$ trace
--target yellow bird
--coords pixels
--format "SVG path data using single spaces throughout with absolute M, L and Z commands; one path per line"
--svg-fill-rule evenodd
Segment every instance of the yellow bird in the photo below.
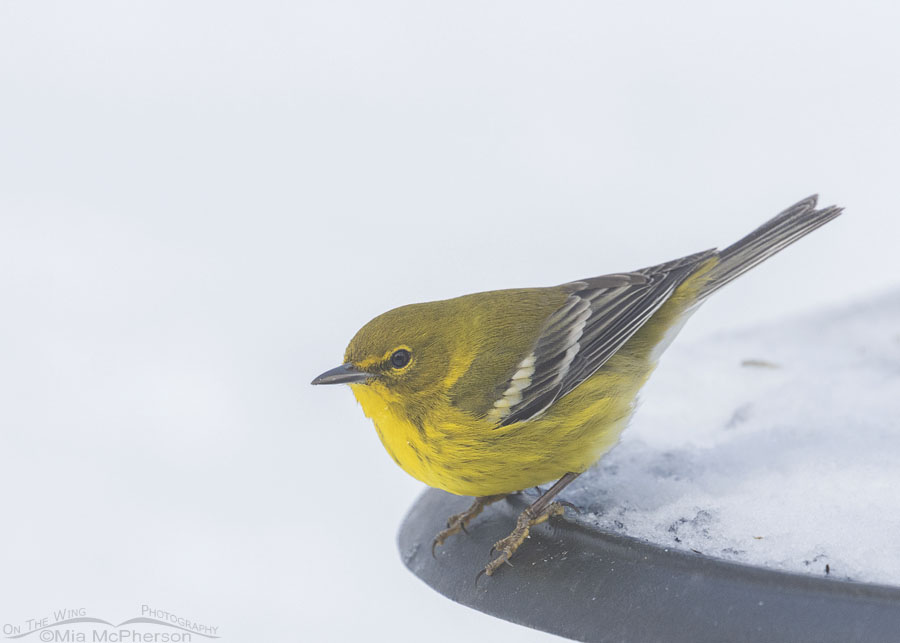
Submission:
M 520 490 L 556 480 L 555 484 L 522 512 L 512 533 L 494 545 L 497 555 L 483 571 L 490 575 L 512 556 L 534 525 L 563 512 L 567 503 L 552 501 L 559 492 L 614 446 L 634 411 L 637 394 L 655 368 L 659 357 L 692 311 L 719 288 L 841 213 L 841 207 L 816 208 L 815 195 L 795 204 L 736 243 L 720 251 L 709 250 L 636 271 L 599 276 L 552 287 L 491 291 L 440 301 L 405 306 L 384 313 L 366 324 L 349 343 L 342 365 L 318 376 L 312 384 L 348 383 L 389 454 L 402 469 L 425 484 L 455 494 L 476 496 L 471 508 L 448 519 L 447 528 L 436 536 L 434 546 L 461 530 L 490 503 Z

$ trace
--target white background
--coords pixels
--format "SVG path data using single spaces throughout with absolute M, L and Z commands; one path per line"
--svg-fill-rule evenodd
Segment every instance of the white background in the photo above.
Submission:
M 848 213 L 716 296 L 683 332 L 686 339 L 864 296 L 899 282 L 897 213 L 900 10 L 891 2 L 505 2 L 53 2 L 0 0 L 0 578 L 0 623 L 18 623 L 63 607 L 86 607 L 92 615 L 118 622 L 137 615 L 142 602 L 219 628 L 225 641 L 340 640 L 353 636 L 394 641 L 543 640 L 547 637 L 451 604 L 406 572 L 395 550 L 395 530 L 421 486 L 394 466 L 345 388 L 310 388 L 311 377 L 339 363 L 349 337 L 370 317 L 400 304 L 504 287 L 544 285 L 646 265 L 731 241 L 812 191 Z

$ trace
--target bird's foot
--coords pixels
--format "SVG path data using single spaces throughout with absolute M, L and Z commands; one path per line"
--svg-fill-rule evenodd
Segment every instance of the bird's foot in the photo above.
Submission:
M 570 502 L 558 501 L 549 504 L 542 510 L 536 513 L 530 507 L 524 510 L 518 518 L 515 529 L 506 537 L 494 544 L 490 553 L 498 552 L 500 554 L 486 566 L 479 575 L 484 574 L 491 576 L 505 563 L 511 565 L 510 558 L 529 535 L 530 528 L 547 520 L 551 517 L 563 515 L 566 507 L 573 507 Z
M 476 497 L 472 505 L 463 512 L 453 515 L 447 520 L 447 528 L 438 533 L 435 538 L 432 545 L 432 555 L 435 556 L 435 549 L 446 541 L 451 536 L 461 531 L 465 532 L 469 523 L 482 512 L 485 507 L 506 497 L 506 494 L 499 494 L 499 495 Z

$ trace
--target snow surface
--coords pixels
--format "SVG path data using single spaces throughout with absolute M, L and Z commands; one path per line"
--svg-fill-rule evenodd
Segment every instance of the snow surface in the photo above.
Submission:
M 563 496 L 586 510 L 581 516 L 568 515 L 608 531 L 714 557 L 786 571 L 823 575 L 857 581 L 900 585 L 900 357 L 900 291 L 849 307 L 687 345 L 673 344 L 642 396 L 643 401 L 621 443 L 595 467 L 575 481 Z

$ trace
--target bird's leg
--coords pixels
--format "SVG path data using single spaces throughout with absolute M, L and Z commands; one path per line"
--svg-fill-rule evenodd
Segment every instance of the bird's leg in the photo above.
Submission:
M 465 530 L 469 523 L 482 512 L 485 507 L 506 497 L 509 494 L 498 494 L 500 495 L 483 496 L 475 498 L 471 506 L 463 512 L 453 515 L 447 520 L 447 528 L 438 533 L 433 542 L 432 547 L 432 555 L 434 556 L 435 548 L 441 545 L 452 535 Z
M 566 507 L 574 507 L 570 503 L 559 501 L 553 502 L 553 498 L 558 494 L 580 474 L 577 473 L 567 473 L 548 490 L 522 512 L 518 518 L 516 526 L 510 535 L 495 543 L 492 551 L 500 554 L 488 564 L 481 573 L 491 576 L 505 563 L 509 564 L 509 559 L 528 536 L 531 527 L 547 520 L 551 517 L 562 515 Z

